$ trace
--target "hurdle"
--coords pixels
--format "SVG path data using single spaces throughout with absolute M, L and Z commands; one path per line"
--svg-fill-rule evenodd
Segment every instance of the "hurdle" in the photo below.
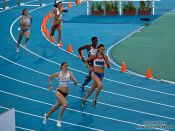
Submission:
M 44 3 L 43 2 L 42 0 L 39 0 L 39 4 L 26 4 L 21 2 L 21 0 L 18 0 L 18 6 L 36 6 L 34 7 L 42 6 L 40 7 L 47 5 Z
M 66 1 L 68 2 L 65 1 L 55 0 L 56 3 L 60 2 L 65 3 L 69 4 L 67 3 L 71 2 L 73 4 L 77 3 L 76 2 Z
M 8 0 L 4 0 L 0 2 L 1 3 L 3 3 L 3 7 L 1 8 L 0 9 L 1 10 L 5 10 L 9 9 L 9 6 L 7 6 L 7 1 L 10 1 Z
M 152 2 L 152 15 L 155 15 L 155 2 L 161 1 L 159 0 L 85 0 L 86 3 L 87 1 L 87 7 L 86 5 L 87 11 L 87 15 L 91 14 L 90 13 L 90 2 L 103 2 L 112 1 L 110 2 L 114 1 L 119 2 L 119 15 L 122 15 L 122 2 L 129 2 L 130 1 L 135 2 L 144 1 L 148 1 Z

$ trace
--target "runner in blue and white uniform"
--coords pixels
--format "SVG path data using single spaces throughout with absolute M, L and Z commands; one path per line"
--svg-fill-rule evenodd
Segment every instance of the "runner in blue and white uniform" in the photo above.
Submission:
M 88 53 L 88 57 L 89 57 L 96 54 L 97 52 L 97 50 L 98 38 L 94 36 L 94 37 L 91 38 L 92 44 L 86 45 L 83 46 L 78 49 L 79 55 L 82 59 L 83 63 L 85 60 L 85 59 L 82 53 L 82 51 L 86 49 Z M 91 81 L 91 76 L 89 71 L 89 75 L 87 75 L 85 79 L 83 84 L 80 86 L 83 92 L 84 91 L 85 91 L 84 87 Z M 89 61 L 89 65 L 93 68 L 93 61 Z
M 52 84 L 52 79 L 56 77 L 58 78 L 59 84 L 58 88 L 57 89 L 55 94 L 56 94 L 57 101 L 56 103 L 50 110 L 47 114 L 44 114 L 44 117 L 43 124 L 46 124 L 47 120 L 52 113 L 56 110 L 57 110 L 59 106 L 63 106 L 62 107 L 60 111 L 59 117 L 57 122 L 57 126 L 60 127 L 61 125 L 62 116 L 67 106 L 67 102 L 66 98 L 69 92 L 70 83 L 71 79 L 77 87 L 77 82 L 74 77 L 73 73 L 67 70 L 68 68 L 68 64 L 67 62 L 63 62 L 61 65 L 61 71 L 51 75 L 49 78 L 49 87 L 51 91 L 53 89 Z
M 16 51 L 18 54 L 19 50 L 19 46 L 23 37 L 24 34 L 26 37 L 24 44 L 25 49 L 26 48 L 26 44 L 29 39 L 30 33 L 30 28 L 32 24 L 32 17 L 30 16 L 28 16 L 28 9 L 24 9 L 22 13 L 22 16 L 20 18 L 20 26 L 19 37 L 17 46 Z
M 95 89 L 96 87 L 96 92 L 93 102 L 93 106 L 96 107 L 97 102 L 97 98 L 102 88 L 102 82 L 104 75 L 104 69 L 107 65 L 108 68 L 110 68 L 110 64 L 107 56 L 105 55 L 104 54 L 104 45 L 102 44 L 101 43 L 98 47 L 98 51 L 96 55 L 90 56 L 85 62 L 87 66 L 91 72 L 91 77 L 94 81 L 94 82 L 91 87 L 88 91 L 84 98 L 83 97 L 82 103 L 82 107 L 86 106 L 85 105 L 85 102 L 86 100 L 91 94 Z M 88 62 L 93 60 L 93 66 L 94 64 L 93 68 L 90 66 Z

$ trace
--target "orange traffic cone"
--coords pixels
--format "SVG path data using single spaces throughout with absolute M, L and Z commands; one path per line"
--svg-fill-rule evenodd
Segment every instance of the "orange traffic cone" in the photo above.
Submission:
M 49 10 L 48 15 L 49 19 L 52 18 L 52 15 L 50 11 Z
M 50 38 L 50 34 L 48 30 L 46 28 L 46 30 L 45 34 L 47 38 Z
M 123 62 L 122 61 L 121 72 L 126 72 L 126 64 Z
M 146 74 L 146 78 L 150 79 L 153 78 L 151 71 L 151 69 L 149 67 Z
M 81 0 L 76 0 L 76 4 L 81 4 Z
M 51 36 L 50 41 L 50 42 L 54 43 L 55 42 L 54 37 L 55 36 Z
M 45 17 L 42 22 L 42 25 L 45 26 L 46 26 L 46 22 Z
M 43 18 L 45 18 L 45 23 L 47 23 L 49 19 L 47 15 Z
M 58 47 L 62 47 L 63 46 L 61 41 L 58 43 Z
M 42 27 L 42 32 L 46 33 L 46 28 L 43 24 Z
M 72 4 L 70 0 L 68 3 L 68 8 L 72 8 Z
M 72 45 L 70 43 L 68 46 L 68 50 L 66 50 L 70 53 L 72 53 L 73 52 L 72 47 Z

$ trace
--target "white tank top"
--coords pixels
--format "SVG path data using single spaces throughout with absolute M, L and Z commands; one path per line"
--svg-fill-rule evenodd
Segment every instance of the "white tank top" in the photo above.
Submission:
M 69 87 L 70 85 L 70 79 L 71 81 L 70 77 L 70 73 L 68 71 L 67 74 L 64 76 L 63 77 L 62 71 L 60 71 L 58 79 L 59 83 L 59 88 L 61 86 L 65 87 Z
M 89 52 L 89 56 L 94 55 L 96 55 L 98 49 L 97 48 L 93 48 L 91 45 L 91 48 Z
M 23 23 L 27 23 L 27 25 L 31 25 L 31 19 L 28 15 L 28 17 L 24 16 L 22 16 L 22 21 Z
M 59 15 L 58 19 L 62 19 L 62 15 L 58 9 L 59 8 L 55 8 L 57 16 L 58 15 Z M 55 17 L 55 14 L 52 15 Z

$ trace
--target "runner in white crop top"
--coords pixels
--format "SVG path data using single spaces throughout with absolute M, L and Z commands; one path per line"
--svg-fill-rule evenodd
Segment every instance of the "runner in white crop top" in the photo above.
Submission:
M 51 75 L 49 78 L 49 87 L 51 91 L 53 89 L 52 84 L 52 79 L 54 78 L 58 78 L 59 82 L 59 84 L 57 90 L 55 94 L 56 94 L 57 101 L 55 105 L 51 108 L 49 112 L 44 115 L 43 125 L 44 124 L 46 124 L 47 120 L 52 113 L 57 109 L 58 109 L 59 106 L 63 106 L 62 107 L 60 111 L 59 117 L 57 122 L 57 126 L 60 127 L 61 125 L 62 116 L 67 106 L 67 100 L 66 96 L 68 95 L 70 84 L 71 79 L 77 87 L 77 82 L 74 77 L 73 73 L 68 71 L 68 64 L 67 62 L 63 62 L 61 65 L 61 71 Z

